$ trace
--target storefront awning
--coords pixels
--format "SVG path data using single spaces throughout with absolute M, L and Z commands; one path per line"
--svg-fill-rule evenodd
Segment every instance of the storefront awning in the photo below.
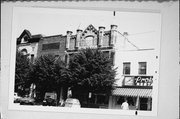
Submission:
M 150 97 L 152 97 L 152 89 L 144 89 L 130 88 L 115 88 L 117 89 L 113 90 L 112 95 L 115 96 L 124 96 L 137 97 L 137 96 L 142 97 L 147 97 L 145 98 Z

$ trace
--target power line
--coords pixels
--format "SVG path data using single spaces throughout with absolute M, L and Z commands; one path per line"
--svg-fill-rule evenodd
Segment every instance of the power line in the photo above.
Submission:
M 116 30 L 117 32 L 118 33 L 126 39 L 124 40 L 126 40 L 133 46 L 137 49 L 139 50 L 139 47 L 138 47 L 130 41 L 129 40 L 129 39 L 120 32 Z
M 145 32 L 136 33 L 132 34 L 129 34 L 130 36 L 135 35 L 145 34 L 154 32 L 156 31 L 147 31 Z
M 153 48 L 146 48 L 148 49 L 144 49 L 132 50 L 120 50 L 123 51 L 127 51 L 125 52 L 132 51 L 145 51 L 152 50 L 156 50 Z

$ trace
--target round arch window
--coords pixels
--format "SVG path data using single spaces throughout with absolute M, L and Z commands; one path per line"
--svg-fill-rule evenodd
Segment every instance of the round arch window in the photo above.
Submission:
M 27 55 L 27 48 L 26 50 L 25 48 L 21 50 L 21 52 L 23 55 Z

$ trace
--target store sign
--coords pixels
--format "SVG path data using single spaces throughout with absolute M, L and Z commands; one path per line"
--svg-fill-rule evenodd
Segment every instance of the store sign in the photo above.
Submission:
M 134 84 L 134 77 L 133 77 L 127 76 L 129 77 L 125 77 L 124 80 L 124 85 L 133 86 Z
M 127 86 L 152 86 L 153 80 L 153 76 L 125 76 L 124 79 L 124 85 Z

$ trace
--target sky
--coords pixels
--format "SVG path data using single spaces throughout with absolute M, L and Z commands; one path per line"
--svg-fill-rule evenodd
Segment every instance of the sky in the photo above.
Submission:
M 118 31 L 123 34 L 123 32 L 128 32 L 129 35 L 126 37 L 130 40 L 129 41 L 136 45 L 138 47 L 143 49 L 150 48 L 156 48 L 160 38 L 160 23 L 161 25 L 160 17 L 160 13 L 132 12 L 116 11 L 116 13 L 114 17 L 113 15 L 113 11 L 81 10 L 69 9 L 47 8 L 22 8 L 16 8 L 17 12 L 14 12 L 14 19 L 13 23 L 15 24 L 13 30 L 14 28 L 15 36 L 16 38 L 20 36 L 24 29 L 26 29 L 30 31 L 32 35 L 39 34 L 46 35 L 44 36 L 59 35 L 59 34 L 66 35 L 67 30 L 73 31 L 73 34 L 76 34 L 76 29 L 80 29 L 84 30 L 89 24 L 92 24 L 97 30 L 99 26 L 105 26 L 106 30 L 110 30 L 110 24 L 114 24 L 118 25 Z M 119 33 L 118 35 L 118 39 L 117 40 L 122 44 L 124 37 L 122 37 Z

